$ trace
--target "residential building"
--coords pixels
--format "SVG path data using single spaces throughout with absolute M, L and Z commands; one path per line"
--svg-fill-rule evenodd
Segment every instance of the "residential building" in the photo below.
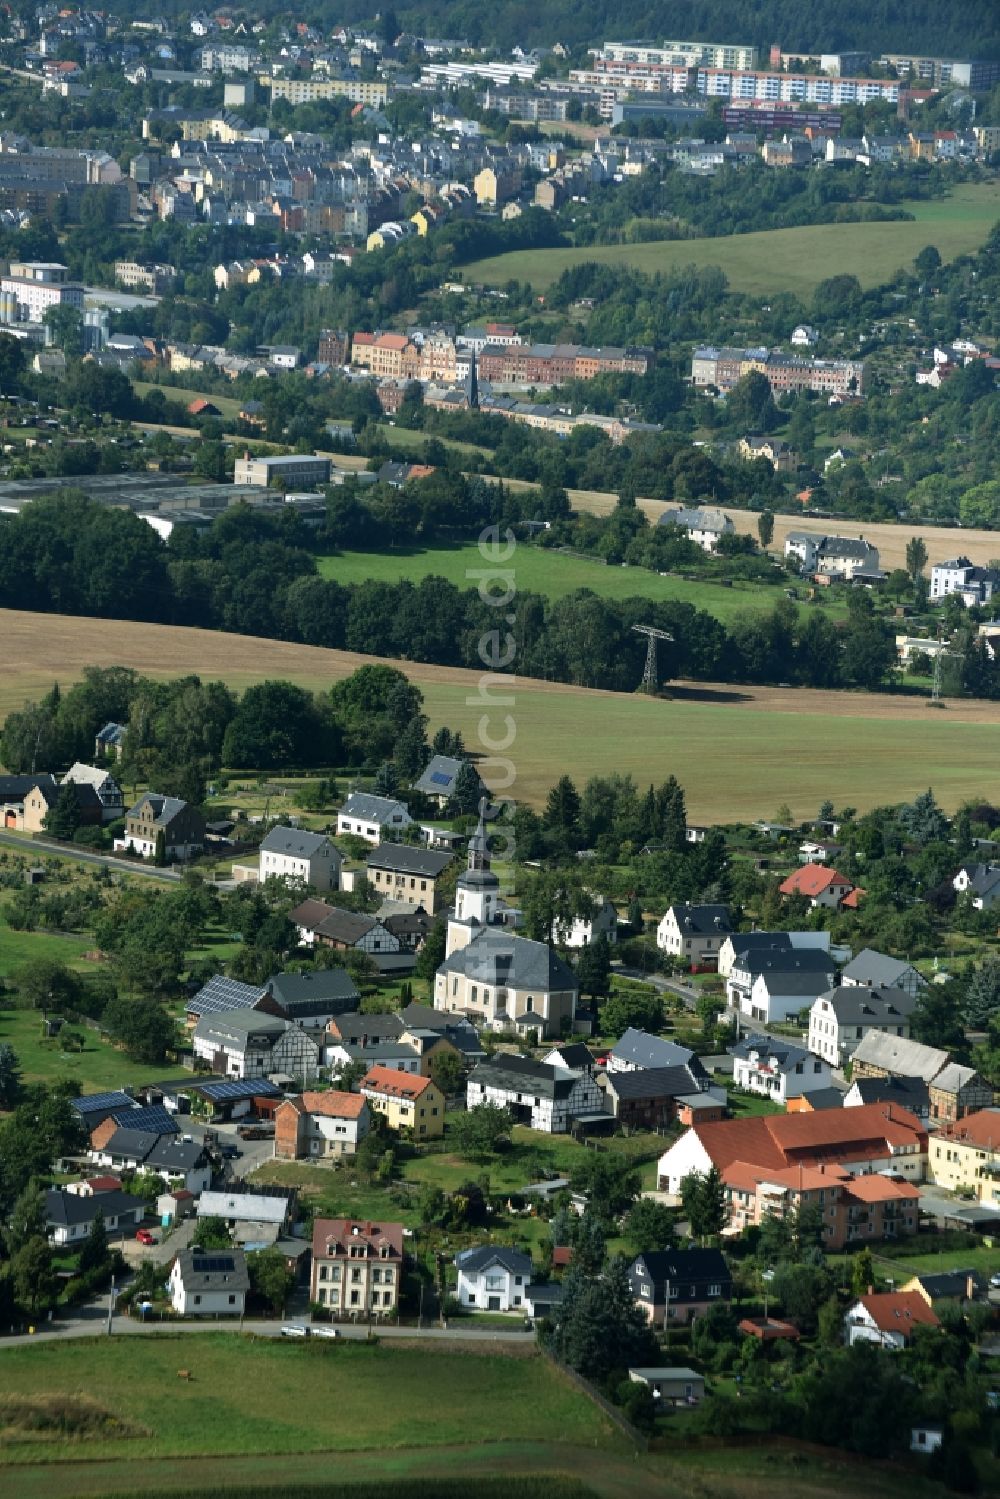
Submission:
M 275 878 L 324 890 L 339 889 L 342 855 L 326 835 L 289 827 L 277 826 L 270 830 L 260 846 L 259 877 L 261 882 Z
M 103 821 L 108 822 L 123 817 L 125 812 L 123 791 L 109 771 L 98 767 L 88 766 L 77 761 L 63 777 L 62 784 L 86 785 L 91 787 L 96 794 L 101 804 Z
M 273 1008 L 284 1018 L 314 1036 L 325 1034 L 329 1022 L 335 1018 L 356 1011 L 360 1003 L 360 994 L 353 978 L 343 967 L 334 967 L 326 969 L 312 969 L 301 973 L 284 972 L 271 976 L 265 990 Z
M 845 1093 L 838 1093 L 838 1106 L 849 1108 L 884 1102 L 894 1103 L 909 1111 L 925 1123 L 930 1119 L 930 1101 L 928 1085 L 919 1079 L 896 1077 L 857 1077 Z
M 207 1063 L 212 1071 L 229 1078 L 263 1077 L 272 1074 L 285 1074 L 303 1082 L 314 1077 L 320 1064 L 319 1048 L 316 1041 L 301 1028 L 283 1019 L 253 1010 L 238 1010 L 223 1014 L 207 1014 L 197 1022 L 193 1034 L 194 1057 Z
M 439 1138 L 444 1132 L 445 1101 L 443 1095 L 431 1078 L 377 1065 L 370 1068 L 360 1085 L 360 1091 L 374 1113 L 382 1115 L 392 1129 L 406 1132 L 413 1140 Z
M 418 791 L 432 799 L 442 811 L 454 796 L 457 781 L 463 766 L 469 765 L 479 781 L 479 796 L 485 794 L 485 787 L 469 761 L 455 757 L 443 755 L 434 755 L 414 785 L 414 790 Z
M 840 909 L 855 890 L 853 883 L 833 869 L 814 864 L 808 864 L 795 871 L 780 884 L 779 893 L 785 896 L 800 895 L 807 899 L 812 908 Z
M 94 753 L 97 758 L 112 756 L 117 760 L 121 760 L 124 747 L 124 741 L 128 726 L 112 722 L 108 722 L 95 736 L 95 746 Z
M 947 1125 L 932 1137 L 929 1155 L 929 1175 L 935 1184 L 965 1195 L 972 1194 L 977 1202 L 992 1207 L 1000 1208 L 1000 1108 L 989 1106 Z
M 862 986 L 872 989 L 885 989 L 890 988 L 901 990 L 916 999 L 928 983 L 914 966 L 905 960 L 895 958 L 866 947 L 843 968 L 840 975 L 841 984 L 847 986 Z
M 197 1204 L 197 1219 L 221 1219 L 236 1242 L 256 1242 L 263 1236 L 276 1239 L 289 1230 L 294 1219 L 296 1207 L 295 1193 L 273 1188 L 265 1188 L 257 1192 L 239 1191 L 204 1191 Z
M 933 604 L 952 594 L 957 594 L 968 607 L 976 607 L 990 602 L 996 592 L 1000 590 L 1000 574 L 994 569 L 974 565 L 966 556 L 960 556 L 931 566 L 929 599 Z
M 982 911 L 991 911 L 1000 899 L 1000 864 L 975 862 L 962 865 L 952 880 L 953 887 L 958 893 L 967 897 L 974 909 Z
M 170 1185 L 179 1185 L 196 1196 L 211 1184 L 212 1166 L 209 1156 L 200 1142 L 183 1140 L 174 1132 L 162 1133 L 127 1124 L 116 1127 L 101 1144 L 100 1134 L 95 1132 L 89 1154 L 97 1163 L 119 1172 L 147 1171 L 163 1177 Z
M 659 1158 L 658 1174 L 659 1189 L 678 1196 L 682 1179 L 692 1173 L 704 1173 L 716 1166 L 721 1172 L 737 1163 L 771 1172 L 789 1168 L 839 1165 L 852 1174 L 890 1171 L 911 1181 L 922 1181 L 927 1158 L 927 1132 L 915 1116 L 895 1106 L 881 1104 L 853 1109 L 834 1109 L 695 1124 Z
M 115 847 L 134 852 L 145 858 L 158 857 L 158 847 L 166 862 L 184 861 L 201 852 L 204 846 L 205 824 L 201 812 L 182 799 L 151 792 L 146 793 L 127 813 L 125 838 L 115 841 Z
M 973 1269 L 963 1268 L 936 1273 L 930 1272 L 917 1274 L 900 1287 L 902 1293 L 916 1292 L 935 1311 L 942 1307 L 960 1308 L 981 1296 L 986 1289 L 986 1280 Z
M 367 878 L 376 893 L 389 900 L 421 908 L 430 915 L 435 915 L 438 883 L 453 859 L 450 852 L 401 844 L 382 843 L 366 857 Z
M 330 1313 L 333 1318 L 384 1317 L 393 1315 L 398 1308 L 404 1262 L 403 1229 L 400 1223 L 375 1223 L 344 1219 L 317 1218 L 313 1224 L 310 1300 Z
M 979 1111 L 990 1107 L 995 1099 L 992 1085 L 971 1067 L 950 1061 L 928 1084 L 931 1120 L 939 1124 L 954 1124 Z
M 728 1304 L 732 1298 L 732 1277 L 724 1256 L 719 1249 L 698 1248 L 685 1250 L 664 1250 L 648 1251 L 636 1257 L 628 1271 L 634 1301 L 653 1326 L 666 1326 L 669 1322 L 689 1323 L 717 1304 Z
M 113 1237 L 127 1234 L 131 1236 L 144 1219 L 146 1208 L 145 1201 L 120 1190 L 95 1191 L 87 1194 L 49 1188 L 45 1194 L 45 1218 L 47 1235 L 56 1247 L 77 1244 L 85 1240 L 98 1214 L 103 1216 L 106 1232 Z
M 834 981 L 836 965 L 828 952 L 810 948 L 773 949 L 762 947 L 744 952 L 735 958 L 726 985 L 727 1006 L 765 1024 L 790 1019 L 804 1009 L 809 1008 L 818 996 L 830 988 Z
M 629 1027 L 615 1044 L 608 1056 L 607 1069 L 609 1073 L 650 1069 L 668 1069 L 698 1061 L 693 1051 L 669 1040 Z
M 908 1346 L 916 1327 L 940 1327 L 940 1319 L 916 1291 L 887 1293 L 870 1293 L 858 1299 L 846 1314 L 844 1320 L 845 1342 L 850 1346 L 863 1342 L 873 1342 L 883 1349 L 897 1351 Z
M 35 262 L 11 262 L 8 272 L 0 277 L 0 293 L 10 309 L 5 315 L 8 322 L 42 324 L 50 308 L 68 307 L 83 312 L 84 292 L 82 285 L 70 281 L 67 266 L 57 263 Z
M 289 912 L 289 918 L 298 928 L 301 941 L 308 946 L 321 945 L 345 950 L 354 948 L 374 956 L 382 954 L 395 955 L 400 953 L 402 945 L 399 937 L 393 934 L 379 918 L 334 907 L 322 901 L 312 899 L 305 901 Z
M 404 1039 L 402 1033 L 389 1036 L 373 1030 L 371 1034 L 363 1034 L 359 1040 L 345 1042 L 328 1039 L 323 1055 L 324 1064 L 329 1068 L 332 1077 L 338 1078 L 346 1067 L 361 1064 L 367 1069 L 377 1065 L 401 1073 L 417 1076 L 427 1075 L 421 1068 L 419 1051 L 409 1039 Z
M 894 1077 L 917 1078 L 929 1086 L 931 1082 L 949 1062 L 948 1051 L 931 1047 L 905 1037 L 899 1038 L 877 1029 L 866 1032 L 856 1046 L 851 1057 L 852 1078 L 867 1077 Z
M 358 1094 L 336 1091 L 308 1092 L 281 1102 L 275 1112 L 274 1154 L 277 1159 L 336 1160 L 353 1155 L 371 1128 L 371 1112 L 366 1099 Z
M 768 379 L 775 397 L 785 392 L 805 390 L 840 399 L 863 392 L 865 374 L 863 360 L 822 360 L 770 351 L 766 348 L 746 349 L 701 346 L 692 353 L 691 373 L 692 383 L 698 388 L 711 387 L 725 394 L 748 373 L 756 370 Z
M 337 814 L 337 835 L 351 834 L 377 845 L 387 834 L 398 833 L 413 823 L 406 805 L 402 801 L 366 793 L 351 793 Z
M 296 454 L 260 457 L 252 457 L 248 454 L 235 461 L 233 483 L 237 486 L 280 487 L 286 490 L 306 489 L 327 484 L 330 480 L 331 464 L 328 458 L 311 455 Z
M 602 937 L 611 945 L 617 942 L 618 915 L 614 906 L 602 896 L 594 896 L 589 915 L 574 917 L 570 923 L 555 922 L 553 929 L 553 939 L 559 947 L 577 950 L 590 945 L 594 941 Z
M 629 374 L 644 375 L 653 367 L 654 355 L 651 349 L 615 346 L 595 347 L 567 344 L 540 344 L 501 347 L 488 344 L 479 356 L 478 373 L 481 378 L 495 384 L 557 385 L 571 379 L 588 380 L 604 374 Z
M 643 1384 L 650 1389 L 659 1406 L 671 1405 L 689 1407 L 700 1402 L 705 1396 L 705 1376 L 683 1366 L 629 1367 L 629 1380 Z
M 730 1215 L 730 1228 L 738 1233 L 771 1217 L 795 1217 L 804 1210 L 814 1211 L 821 1225 L 823 1248 L 832 1252 L 862 1243 L 916 1234 L 918 1226 L 919 1187 L 895 1174 L 878 1172 L 856 1176 L 841 1165 L 826 1163 L 777 1167 L 736 1161 L 722 1171 Z
M 721 946 L 732 933 L 732 921 L 729 908 L 723 904 L 696 905 L 681 903 L 670 906 L 658 925 L 656 941 L 659 949 L 697 968 L 716 966 Z
M 681 507 L 663 511 L 658 520 L 659 525 L 675 527 L 685 532 L 688 538 L 706 552 L 715 553 L 722 536 L 734 533 L 734 525 L 728 514 L 717 508 L 694 508 Z
M 788 952 L 804 950 L 830 952 L 830 933 L 826 931 L 779 931 L 775 932 L 756 931 L 747 933 L 734 933 L 724 941 L 719 951 L 718 970 L 721 977 L 729 979 L 740 956 L 766 949 Z
M 196 1248 L 187 1248 L 179 1251 L 173 1263 L 168 1280 L 171 1304 L 178 1316 L 242 1316 L 245 1311 L 246 1296 L 251 1286 L 244 1253 L 240 1249 L 203 1251 Z
M 768 1098 L 773 1102 L 785 1105 L 789 1099 L 831 1085 L 830 1064 L 793 1043 L 764 1036 L 751 1035 L 730 1049 L 734 1059 L 733 1079 L 736 1087 Z
M 834 1068 L 842 1068 L 856 1050 L 858 1044 L 869 1031 L 876 1031 L 899 1037 L 909 1037 L 911 1017 L 918 1002 L 913 995 L 901 989 L 842 983 L 819 996 L 810 1008 L 808 1035 L 809 1050 Z
M 593 1075 L 587 1070 L 568 1071 L 538 1062 L 528 1057 L 503 1053 L 498 1053 L 473 1068 L 467 1083 L 467 1106 L 471 1109 L 485 1103 L 510 1108 L 516 1121 L 546 1133 L 566 1133 L 578 1117 L 605 1114 L 602 1094 Z
M 214 975 L 199 991 L 188 999 L 185 1006 L 185 1019 L 189 1027 L 193 1027 L 202 1016 L 230 1011 L 261 1008 L 267 996 L 267 986 L 248 985 L 221 975 Z M 266 1013 L 274 1013 L 268 1007 Z
M 711 1086 L 709 1077 L 698 1058 L 693 1056 L 690 1061 L 669 1067 L 606 1071 L 597 1075 L 597 1082 L 604 1099 L 605 1106 L 623 1128 L 661 1130 L 679 1121 L 685 1124 L 724 1117 L 727 1103 L 725 1091 Z
M 798 465 L 798 456 L 786 442 L 763 434 L 751 433 L 743 437 L 738 444 L 738 455 L 748 462 L 763 459 L 770 462 L 775 472 L 794 472 Z M 796 342 L 795 333 L 792 334 L 792 344 Z
M 8 789 L 0 792 L 0 813 L 4 827 L 37 834 L 46 832 L 46 820 L 58 801 L 61 789 L 49 774 L 32 777 L 3 777 Z M 100 826 L 103 821 L 103 808 L 97 793 L 91 784 L 83 783 L 72 786 L 81 826 Z M 31 788 L 19 794 L 10 790 L 11 782 L 27 781 Z
M 454 1256 L 457 1275 L 456 1299 L 462 1307 L 494 1312 L 507 1312 L 525 1309 L 533 1268 L 531 1255 L 503 1246 L 484 1245 L 463 1250 Z

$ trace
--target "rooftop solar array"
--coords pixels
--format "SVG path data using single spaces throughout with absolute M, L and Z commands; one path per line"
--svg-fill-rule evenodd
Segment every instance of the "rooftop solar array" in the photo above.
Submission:
M 119 1090 L 80 1096 L 72 1101 L 72 1105 L 79 1113 L 84 1114 L 95 1112 L 107 1112 L 127 1109 L 133 1107 L 134 1102 L 129 1095 Z
M 114 1110 L 111 1116 L 120 1126 L 144 1132 L 160 1134 L 177 1134 L 179 1130 L 176 1120 L 163 1105 L 153 1105 L 146 1107 Z
M 235 1262 L 233 1256 L 218 1256 L 204 1257 L 195 1250 L 196 1259 L 194 1268 L 200 1273 L 208 1273 L 217 1272 L 222 1273 L 235 1271 Z
M 265 992 L 264 987 L 248 985 L 223 976 L 215 976 L 187 1003 L 188 1012 L 204 1015 L 248 1008 L 255 1004 Z
M 431 774 L 430 779 L 433 783 L 444 786 L 451 785 L 452 777 L 440 771 L 436 771 Z
M 278 1097 L 282 1095 L 282 1090 L 275 1084 L 266 1079 L 234 1079 L 198 1085 L 203 1095 L 213 1101 L 233 1101 L 255 1096 Z

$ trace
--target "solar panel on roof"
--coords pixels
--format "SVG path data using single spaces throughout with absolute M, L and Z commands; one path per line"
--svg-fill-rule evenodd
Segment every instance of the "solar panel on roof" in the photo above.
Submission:
M 234 1271 L 235 1263 L 232 1256 L 213 1256 L 206 1259 L 198 1255 L 195 1268 L 200 1272 L 217 1272 L 221 1273 Z
M 249 985 L 221 976 L 217 976 L 209 981 L 192 999 L 188 1006 L 189 1010 L 203 1015 L 250 1007 L 264 994 L 264 988 Z
M 80 1113 L 87 1113 L 114 1109 L 119 1106 L 123 1110 L 133 1105 L 134 1101 L 127 1094 L 120 1090 L 81 1096 L 73 1100 L 72 1106 Z
M 430 778 L 433 783 L 446 786 L 451 783 L 452 777 L 442 772 L 437 771 L 432 773 Z
M 132 1129 L 161 1134 L 172 1134 L 180 1132 L 175 1119 L 163 1105 L 152 1105 L 141 1108 L 114 1110 L 110 1116 L 118 1124 Z
M 265 1096 L 269 1097 L 280 1096 L 282 1091 L 277 1085 L 265 1079 L 231 1079 L 218 1082 L 200 1085 L 204 1095 L 210 1099 L 221 1101 L 231 1101 L 254 1096 Z

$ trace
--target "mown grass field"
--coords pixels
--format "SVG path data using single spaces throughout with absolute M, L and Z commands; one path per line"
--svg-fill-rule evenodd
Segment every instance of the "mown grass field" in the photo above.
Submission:
M 218 408 L 223 420 L 236 422 L 242 403 L 239 399 L 210 393 L 192 388 L 176 387 L 171 385 L 152 382 L 134 381 L 134 388 L 137 395 L 143 397 L 156 390 L 162 391 L 167 401 L 178 401 L 186 406 L 196 399 L 207 399 Z
M 628 265 L 648 274 L 669 271 L 681 265 L 720 266 L 734 291 L 764 295 L 783 289 L 808 300 L 820 281 L 835 274 L 854 273 L 865 287 L 883 284 L 900 266 L 908 266 L 923 247 L 932 242 L 946 261 L 979 248 L 1000 215 L 1000 184 L 992 182 L 960 185 L 948 199 L 904 204 L 915 219 L 904 221 L 808 226 L 729 236 L 641 244 L 519 251 L 474 262 L 464 268 L 463 279 L 470 283 L 502 283 L 512 279 L 530 283 L 538 291 L 550 286 L 566 268 L 585 263 Z
M 642 567 L 610 566 L 597 561 L 527 545 L 518 547 L 512 563 L 519 591 L 530 592 L 557 599 L 584 587 L 603 598 L 615 600 L 638 597 L 654 600 L 684 602 L 707 611 L 726 623 L 743 610 L 769 610 L 783 595 L 781 587 L 739 582 L 730 587 L 711 581 L 689 581 L 676 575 L 664 576 Z M 344 585 L 371 580 L 394 582 L 405 580 L 417 582 L 431 574 L 445 579 L 461 589 L 475 589 L 484 567 L 489 566 L 475 544 L 380 552 L 350 551 L 318 559 L 322 575 Z M 846 611 L 840 602 L 829 611 L 838 618 Z
M 674 773 L 686 787 L 688 811 L 696 821 L 730 821 L 772 814 L 785 802 L 797 818 L 813 815 L 824 798 L 863 809 L 911 798 L 931 784 L 943 805 L 953 809 L 964 797 L 1000 798 L 1000 704 L 957 700 L 936 711 L 925 699 L 773 688 L 743 688 L 704 684 L 677 685 L 669 701 L 529 680 L 494 684 L 484 704 L 479 672 L 394 662 L 422 688 L 432 731 L 442 724 L 461 729 L 469 748 L 475 752 L 485 714 L 487 734 L 502 735 L 508 712 L 515 722 L 512 795 L 537 805 L 563 771 L 581 783 L 594 774 L 632 773 L 642 786 Z M 238 690 L 262 679 L 282 677 L 321 691 L 372 659 L 359 654 L 185 628 L 0 611 L 0 633 L 7 659 L 0 685 L 0 717 L 58 681 L 64 688 L 81 676 L 84 665 L 126 664 L 159 679 L 192 672 L 225 679 Z M 507 771 L 484 764 L 486 779 L 500 780 Z
M 44 1081 L 49 1084 L 72 1078 L 86 1092 L 120 1088 L 125 1084 L 138 1086 L 164 1077 L 165 1065 L 149 1066 L 135 1062 L 107 1042 L 95 1031 L 81 1024 L 71 1029 L 85 1038 L 82 1052 L 62 1052 L 57 1041 L 45 1042 L 41 1035 L 41 1016 L 32 1010 L 0 1010 L 0 1044 L 9 1043 L 16 1052 L 25 1082 Z M 5 971 L 0 963 L 0 978 Z
M 0 1463 L 129 1457 L 358 1451 L 427 1447 L 467 1441 L 473 1433 L 482 1441 L 558 1439 L 615 1450 L 624 1446 L 598 1411 L 540 1356 L 498 1356 L 494 1348 L 471 1352 L 439 1351 L 434 1345 L 292 1344 L 278 1340 L 250 1341 L 228 1332 L 195 1336 L 94 1338 L 0 1349 L 0 1381 L 5 1392 L 26 1399 L 86 1393 L 125 1425 L 122 1434 L 66 1441 L 8 1425 L 0 1451 Z M 177 1379 L 179 1366 L 191 1371 L 191 1381 Z

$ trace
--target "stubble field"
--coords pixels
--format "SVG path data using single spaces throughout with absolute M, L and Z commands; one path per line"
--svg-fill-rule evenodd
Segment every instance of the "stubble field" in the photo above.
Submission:
M 930 784 L 949 809 L 968 796 L 1000 798 L 1000 703 L 954 701 L 938 711 L 921 699 L 782 688 L 742 688 L 715 684 L 673 684 L 671 698 L 657 700 L 527 679 L 493 686 L 494 707 L 482 705 L 477 672 L 395 661 L 422 690 L 432 730 L 444 723 L 461 729 L 471 750 L 479 744 L 481 719 L 488 714 L 487 732 L 500 736 L 508 712 L 515 722 L 513 796 L 538 805 L 561 772 L 581 783 L 594 774 L 631 773 L 642 786 L 675 773 L 686 787 L 689 812 L 695 820 L 735 820 L 771 815 L 784 803 L 798 816 L 812 815 L 825 798 L 863 808 L 912 797 Z M 193 672 L 227 681 L 238 690 L 267 677 L 285 677 L 315 691 L 325 689 L 373 657 L 289 643 L 167 626 L 0 611 L 0 717 L 58 681 L 64 688 L 80 677 L 85 665 L 125 664 L 160 679 Z

